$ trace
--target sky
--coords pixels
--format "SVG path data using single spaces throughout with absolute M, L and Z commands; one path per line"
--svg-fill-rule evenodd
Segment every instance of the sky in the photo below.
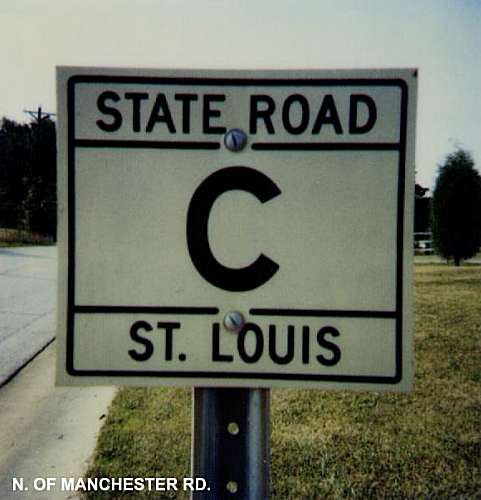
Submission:
M 21 122 L 29 121 L 29 116 L 22 110 L 42 108 L 46 112 L 56 112 L 55 66 L 73 66 L 208 69 L 324 69 L 391 68 L 419 68 L 416 146 L 416 181 L 425 187 L 433 188 L 439 166 L 449 153 L 460 147 L 471 152 L 477 168 L 481 171 L 481 0 L 337 0 L 331 1 L 307 0 L 1 0 L 0 5 L 0 59 L 3 65 L 0 80 L 0 115 Z

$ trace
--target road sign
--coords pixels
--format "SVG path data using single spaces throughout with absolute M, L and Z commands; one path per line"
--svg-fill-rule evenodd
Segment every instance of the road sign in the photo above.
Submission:
M 416 70 L 311 71 L 166 71 L 84 68 L 58 68 L 59 131 L 59 240 L 60 256 L 58 382 L 62 384 L 161 384 L 211 386 L 344 388 L 407 390 L 412 380 L 411 286 Z

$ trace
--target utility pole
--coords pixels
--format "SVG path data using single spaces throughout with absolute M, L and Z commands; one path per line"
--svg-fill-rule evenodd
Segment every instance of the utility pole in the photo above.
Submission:
M 31 152 L 32 156 L 29 169 L 30 184 L 29 188 L 31 193 L 35 194 L 31 196 L 36 199 L 41 195 L 40 186 L 43 182 L 41 175 L 41 166 L 42 162 L 41 147 L 41 131 L 43 122 L 56 114 L 49 112 L 44 112 L 39 104 L 37 111 L 24 109 L 23 111 L 29 115 L 34 120 L 31 124 L 32 133 L 35 133 L 35 142 Z M 26 217 L 26 226 L 28 232 L 32 232 L 31 214 Z M 53 195 L 51 196 L 55 197 L 56 185 L 53 183 Z M 34 208 L 27 209 L 27 213 L 33 212 Z M 37 206 L 34 210 L 38 210 Z

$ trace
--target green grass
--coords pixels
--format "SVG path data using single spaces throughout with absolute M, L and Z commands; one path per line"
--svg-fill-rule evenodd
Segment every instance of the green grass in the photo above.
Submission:
M 271 493 L 273 499 L 413 498 L 466 499 L 481 498 L 481 266 L 452 267 L 442 264 L 416 266 L 415 363 L 415 391 L 411 394 L 363 393 L 287 390 L 272 390 Z M 122 388 L 115 398 L 99 438 L 97 449 L 88 474 L 92 477 L 132 477 L 171 476 L 179 478 L 189 475 L 190 433 L 190 389 L 144 389 Z M 94 493 L 89 498 L 123 498 L 117 493 Z M 156 493 L 143 498 L 170 498 Z M 128 492 L 124 498 L 142 498 Z M 180 493 L 171 498 L 188 498 Z
M 6 228 L 0 228 L 0 248 L 5 247 L 13 247 L 26 246 L 41 245 L 43 246 L 55 244 L 52 237 L 43 236 L 38 234 L 33 234 L 25 230 Z
M 28 242 L 22 242 L 20 241 L 16 242 L 4 241 L 0 241 L 0 248 L 12 248 L 21 247 L 42 246 L 53 246 L 56 244 L 53 242 L 40 242 L 36 243 Z
M 433 260 L 437 260 L 441 259 L 443 263 L 446 263 L 446 259 L 442 258 L 442 257 L 435 253 L 428 255 L 426 255 L 415 252 L 415 255 L 414 253 L 416 263 L 423 263 L 423 261 L 432 262 Z M 466 263 L 470 264 L 469 263 L 471 259 L 477 260 L 481 259 L 481 252 L 478 252 L 475 256 L 470 259 L 461 262 L 461 264 Z M 453 262 L 451 259 L 448 263 L 452 266 Z

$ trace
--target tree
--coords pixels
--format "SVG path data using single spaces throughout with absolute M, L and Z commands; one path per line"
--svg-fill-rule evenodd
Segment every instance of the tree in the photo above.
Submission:
M 5 118 L 0 122 L 0 227 L 21 228 L 33 232 L 54 237 L 56 232 L 56 154 L 55 123 L 47 118 L 32 124 L 20 124 Z
M 30 170 L 24 180 L 24 197 L 21 204 L 21 225 L 28 231 L 55 237 L 56 229 L 56 135 L 54 122 L 47 118 L 39 122 L 30 124 L 32 140 Z
M 454 258 L 455 265 L 459 265 L 461 260 L 474 256 L 481 247 L 481 178 L 474 166 L 474 162 L 469 152 L 459 149 L 447 156 L 444 164 L 440 166 L 438 176 L 432 197 L 431 226 L 434 245 L 440 255 L 447 259 Z
M 21 217 L 21 207 L 22 201 L 25 197 L 25 180 L 28 176 L 32 156 L 30 152 L 32 148 L 30 128 L 28 125 L 22 125 L 10 120 L 3 118 L 0 127 L 0 227 L 17 228 Z

